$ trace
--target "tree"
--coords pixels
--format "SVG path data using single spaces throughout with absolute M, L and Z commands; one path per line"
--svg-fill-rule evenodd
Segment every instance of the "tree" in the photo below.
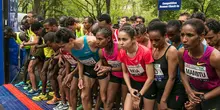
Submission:
M 91 0 L 93 1 L 89 0 L 71 0 L 71 1 L 75 7 L 76 6 L 78 8 L 87 12 L 87 14 L 94 19 L 95 19 L 102 14 L 105 4 L 106 3 L 102 0 Z M 83 14 L 82 16 L 84 16 Z
M 46 16 L 58 18 L 59 16 L 63 14 L 62 10 L 63 8 L 63 4 L 62 0 L 20 0 L 18 6 L 22 8 L 21 12 L 27 13 L 27 11 L 32 11 L 38 14 L 38 15 L 42 15 L 45 19 Z
M 148 22 L 154 18 L 158 17 L 158 0 L 19 0 L 19 5 L 20 12 L 26 12 L 34 10 L 34 11 L 40 15 L 43 15 L 43 17 L 53 17 L 57 18 L 63 15 L 71 16 L 79 18 L 82 18 L 86 16 L 89 16 L 95 19 L 103 13 L 109 13 L 112 18 L 112 22 L 116 23 L 119 17 L 123 16 L 127 16 L 129 17 L 133 15 L 139 15 L 143 16 L 146 20 L 146 22 Z M 182 3 L 181 10 L 177 11 L 162 11 L 162 19 L 163 21 L 167 21 L 171 19 L 176 19 L 181 12 L 186 12 L 193 13 L 199 11 L 204 12 L 208 18 L 209 17 L 219 19 L 220 19 L 220 7 L 217 5 L 220 4 L 220 0 L 182 0 Z
M 109 14 L 110 14 L 110 0 L 106 0 L 106 11 L 107 9 L 106 13 Z

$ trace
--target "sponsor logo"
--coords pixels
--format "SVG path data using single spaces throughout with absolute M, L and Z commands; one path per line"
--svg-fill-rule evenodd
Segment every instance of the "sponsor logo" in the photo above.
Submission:
M 207 63 L 201 62 L 197 62 L 197 65 L 200 66 L 205 65 Z

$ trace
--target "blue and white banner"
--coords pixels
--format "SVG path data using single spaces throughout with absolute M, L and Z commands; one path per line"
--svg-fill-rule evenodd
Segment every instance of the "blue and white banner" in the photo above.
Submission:
M 13 29 L 16 33 L 18 30 L 18 0 L 8 0 L 8 16 L 9 20 L 8 18 L 9 21 L 8 22 L 9 24 L 8 25 L 13 28 Z
M 181 6 L 181 0 L 159 0 L 158 3 L 158 10 L 180 10 Z

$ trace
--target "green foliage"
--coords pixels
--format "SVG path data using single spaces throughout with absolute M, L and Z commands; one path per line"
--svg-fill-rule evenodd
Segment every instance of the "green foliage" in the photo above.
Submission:
M 32 10 L 33 9 L 37 10 L 37 13 L 44 16 L 45 17 L 53 17 L 58 18 L 63 15 L 76 17 L 77 18 L 82 18 L 86 16 L 90 16 L 94 18 L 95 20 L 99 14 L 106 13 L 106 0 L 19 0 L 19 11 L 22 12 L 27 12 Z M 158 0 L 110 0 L 110 14 L 112 18 L 112 23 L 117 23 L 118 19 L 122 16 L 127 16 L 129 17 L 133 15 L 140 15 L 146 18 L 146 24 L 152 19 L 157 17 L 158 15 L 158 11 L 157 7 L 158 3 Z M 182 0 L 181 10 L 175 11 L 162 11 L 162 16 L 161 18 L 163 21 L 167 21 L 171 19 L 177 19 L 179 14 L 183 12 L 187 12 L 192 13 L 198 11 L 204 12 L 205 13 L 207 17 L 211 18 L 220 19 L 220 8 L 218 5 L 220 4 L 220 0 Z M 40 5 L 35 7 L 36 3 L 36 2 L 40 2 Z M 37 9 L 33 8 L 37 7 Z

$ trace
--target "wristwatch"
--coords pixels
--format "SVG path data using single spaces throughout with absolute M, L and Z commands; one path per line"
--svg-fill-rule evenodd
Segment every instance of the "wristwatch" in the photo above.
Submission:
M 141 98 L 142 97 L 141 93 L 138 92 L 136 95 L 137 97 Z
M 112 72 L 112 66 L 109 67 L 111 68 L 107 71 Z
M 202 101 L 205 101 L 204 94 L 202 94 L 200 95 L 199 96 Z

